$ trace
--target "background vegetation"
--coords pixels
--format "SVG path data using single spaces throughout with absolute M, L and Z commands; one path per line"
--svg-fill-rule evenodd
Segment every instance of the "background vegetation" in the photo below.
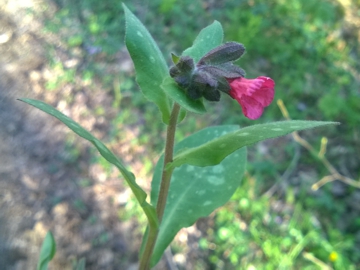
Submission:
M 329 141 L 326 154 L 331 163 L 344 175 L 357 179 L 360 174 L 360 135 L 359 49 L 358 42 L 359 35 L 349 13 L 349 6 L 344 6 L 342 1 L 319 0 L 315 1 L 292 0 L 218 1 L 207 0 L 199 1 L 154 0 L 150 1 L 124 1 L 148 28 L 158 43 L 170 65 L 170 52 L 180 53 L 191 44 L 200 29 L 211 23 L 215 19 L 223 24 L 226 41 L 239 41 L 247 48 L 246 55 L 237 63 L 247 71 L 248 78 L 264 75 L 272 77 L 276 83 L 276 99 L 283 99 L 292 119 L 323 120 L 339 121 L 343 124 L 336 127 L 306 132 L 302 134 L 315 149 L 319 149 L 321 136 L 326 135 Z M 203 230 L 203 236 L 199 248 L 204 250 L 204 257 L 197 269 L 321 269 L 356 269 L 360 267 L 360 193 L 358 189 L 340 182 L 331 182 L 315 192 L 310 189 L 313 184 L 329 173 L 321 162 L 289 137 L 257 145 L 249 149 L 250 161 L 247 174 L 231 201 L 212 216 L 212 225 Z M 58 7 L 55 17 L 46 21 L 46 31 L 62 36 L 63 45 L 68 54 L 81 58 L 81 65 L 74 67 L 67 66 L 49 50 L 49 56 L 54 70 L 58 71 L 59 76 L 47 82 L 48 91 L 53 91 L 67 84 L 78 84 L 78 78 L 87 83 L 89 90 L 94 82 L 113 95 L 113 108 L 121 108 L 111 119 L 109 143 L 119 140 L 119 127 L 136 125 L 140 130 L 139 136 L 130 143 L 145 145 L 149 156 L 154 156 L 162 150 L 163 137 L 156 135 L 164 128 L 152 121 L 154 115 L 159 115 L 155 106 L 146 102 L 136 86 L 133 71 L 112 69 L 113 65 L 126 60 L 124 53 L 124 18 L 121 2 L 112 0 L 101 1 L 89 0 L 75 1 L 55 0 Z M 189 115 L 179 129 L 178 140 L 201 127 L 219 124 L 237 124 L 244 126 L 254 123 L 243 117 L 239 104 L 224 96 L 220 104 L 208 103 L 209 114 L 205 116 Z M 283 120 L 282 114 L 274 102 L 266 111 L 260 122 Z M 153 163 L 144 157 L 140 157 L 146 174 L 151 175 Z M 359 15 L 360 2 L 353 2 L 350 9 Z M 107 108 L 97 107 L 97 114 L 102 115 Z M 139 213 L 130 201 L 128 207 L 135 213 Z M 173 252 L 182 252 L 174 247 Z

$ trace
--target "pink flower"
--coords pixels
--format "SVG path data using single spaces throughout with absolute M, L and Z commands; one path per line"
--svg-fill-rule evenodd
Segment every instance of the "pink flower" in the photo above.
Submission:
M 273 100 L 274 96 L 274 89 L 275 83 L 272 79 L 268 77 L 261 76 L 254 79 L 248 79 L 240 77 L 233 79 L 228 79 L 231 89 L 229 93 L 232 98 L 236 99 L 241 106 L 243 112 L 246 117 L 252 120 L 258 119 L 262 114 L 265 107 L 270 105 Z

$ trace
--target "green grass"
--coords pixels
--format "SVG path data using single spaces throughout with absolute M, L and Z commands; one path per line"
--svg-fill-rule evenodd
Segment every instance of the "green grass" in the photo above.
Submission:
M 301 200 L 293 200 L 293 188 L 288 188 L 285 201 L 277 196 L 268 197 L 263 191 L 258 191 L 258 179 L 247 177 L 228 204 L 215 214 L 215 227 L 203 242 L 203 247 L 207 248 L 210 244 L 216 246 L 208 258 L 213 269 L 249 269 L 250 265 L 258 269 L 320 269 L 321 263 L 325 264 L 336 269 L 357 269 L 353 260 L 355 254 L 353 249 L 354 241 L 351 236 L 340 233 L 336 227 L 336 223 L 328 223 L 326 231 L 321 222 L 311 209 L 307 209 Z M 335 252 L 338 257 L 334 262 L 330 258 L 330 254 Z M 316 261 L 306 259 L 309 254 L 315 257 Z

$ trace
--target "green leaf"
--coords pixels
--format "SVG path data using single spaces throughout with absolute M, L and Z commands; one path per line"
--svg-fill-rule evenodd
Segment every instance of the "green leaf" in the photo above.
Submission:
M 182 107 L 187 110 L 193 112 L 197 113 L 202 114 L 206 112 L 206 110 L 202 101 L 202 99 L 194 100 L 187 96 L 183 89 L 179 86 L 176 83 L 171 77 L 167 77 L 161 86 L 165 93 Z
M 144 211 L 149 221 L 153 226 L 157 226 L 158 220 L 157 221 L 156 211 L 154 207 L 146 202 L 146 194 L 136 182 L 134 174 L 127 170 L 120 160 L 99 140 L 94 137 L 91 133 L 86 130 L 77 123 L 70 118 L 61 113 L 51 106 L 41 101 L 30 99 L 24 98 L 20 100 L 33 106 L 57 118 L 67 126 L 74 132 L 81 137 L 87 140 L 93 144 L 97 149 L 102 156 L 110 163 L 116 166 L 119 170 L 124 178 L 127 182 Z
M 37 270 L 47 270 L 48 268 L 48 264 L 53 258 L 56 252 L 56 245 L 55 240 L 51 232 L 49 231 L 46 235 L 41 247 L 40 256 L 38 262 Z
M 172 60 L 175 65 L 179 62 L 180 57 L 176 55 L 173 53 L 171 53 Z
M 157 105 L 162 114 L 162 121 L 167 124 L 168 124 L 170 116 L 170 103 L 167 97 L 162 90 L 161 85 L 164 79 L 169 76 L 168 66 L 161 52 L 149 32 L 136 16 L 123 4 L 124 12 L 125 10 L 126 28 L 125 43 L 134 63 L 136 71 L 136 79 L 145 97 Z
M 192 46 L 184 51 L 182 55 L 185 56 L 189 56 L 193 58 L 195 63 L 196 63 L 206 54 L 211 50 L 218 46 L 222 44 L 223 38 L 223 33 L 222 24 L 215 20 L 212 24 L 201 30 L 201 31 L 195 40 Z
M 179 152 L 174 158 L 172 163 L 168 164 L 168 168 L 173 167 L 178 167 L 184 164 L 187 164 L 197 166 L 210 166 L 218 164 L 226 157 L 235 151 L 245 146 L 251 145 L 257 142 L 272 138 L 274 138 L 288 134 L 292 132 L 302 130 L 328 125 L 339 124 L 334 122 L 308 121 L 293 120 L 293 121 L 274 122 L 272 123 L 262 124 L 250 126 L 230 133 L 215 139 L 199 146 Z
M 219 165 L 211 167 L 197 167 L 185 165 L 175 169 L 172 176 L 171 183 L 164 215 L 159 230 L 158 238 L 155 246 L 152 258 L 151 265 L 155 265 L 161 257 L 164 251 L 181 228 L 191 226 L 198 218 L 207 216 L 213 211 L 227 202 L 240 184 L 245 169 L 246 161 L 246 149 L 244 148 L 233 153 L 222 161 Z M 180 151 L 187 148 L 191 148 L 208 142 L 224 134 L 238 129 L 238 126 L 219 126 L 204 129 L 186 138 L 175 146 L 175 151 Z M 152 182 L 151 201 L 154 205 L 157 202 L 163 164 L 163 155 L 156 166 Z
M 179 123 L 180 123 L 185 119 L 187 112 L 185 109 L 181 108 L 179 113 L 178 122 Z
M 77 263 L 76 267 L 75 265 L 75 270 L 85 270 L 85 264 L 86 266 L 85 258 L 81 258 Z

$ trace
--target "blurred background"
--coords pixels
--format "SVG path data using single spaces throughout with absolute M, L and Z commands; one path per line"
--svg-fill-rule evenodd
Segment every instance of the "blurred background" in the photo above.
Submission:
M 147 1 L 133 0 L 124 2 L 146 26 L 158 44 L 170 66 L 170 53 L 179 54 L 189 46 L 202 28 L 217 20 L 222 23 L 226 41 L 236 41 L 245 44 L 246 54 L 236 63 L 246 70 L 249 79 L 265 74 L 276 81 L 276 99 L 282 99 L 292 119 L 339 121 L 341 125 L 301 132 L 300 136 L 313 148 L 311 152 L 289 136 L 260 143 L 249 148 L 249 161 L 245 177 L 230 202 L 207 218 L 200 219 L 195 225 L 181 231 L 156 269 L 360 269 L 360 183 L 345 180 L 360 180 L 360 76 L 359 72 L 360 0 L 318 0 L 314 1 L 254 0 L 243 1 L 201 0 L 157 0 Z M 160 116 L 156 106 L 147 102 L 136 85 L 132 63 L 124 46 L 124 15 L 120 1 L 68 0 L 0 0 L 0 269 L 35 269 L 42 240 L 49 229 L 53 232 L 57 243 L 57 253 L 49 269 L 72 269 L 79 259 L 86 258 L 86 269 L 130 269 L 138 262 L 137 253 L 146 221 L 129 190 L 115 169 L 104 161 L 90 145 L 73 134 L 58 121 L 15 99 L 23 96 L 43 100 L 72 118 L 101 139 L 122 158 L 135 174 L 140 185 L 149 191 L 152 171 L 164 143 L 164 126 L 153 119 Z M 256 122 L 245 119 L 238 104 L 224 94 L 220 103 L 207 103 L 208 114 L 202 116 L 189 114 L 179 127 L 177 141 L 208 125 L 232 124 L 245 125 L 285 120 L 275 101 L 266 109 L 264 115 Z M 316 190 L 311 187 L 324 177 L 334 174 L 333 168 L 343 176 L 343 181 L 333 180 Z

